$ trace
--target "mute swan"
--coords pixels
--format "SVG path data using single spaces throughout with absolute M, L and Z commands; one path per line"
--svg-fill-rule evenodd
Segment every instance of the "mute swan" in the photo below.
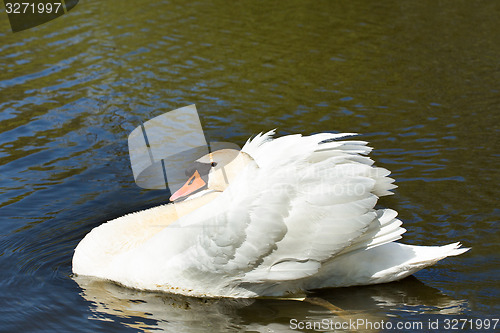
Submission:
M 468 250 L 457 243 L 441 246 L 413 246 L 394 242 L 406 231 L 394 210 L 374 208 L 379 196 L 388 195 L 395 186 L 386 169 L 373 166 L 373 162 L 367 155 L 371 150 L 364 141 L 337 140 L 354 134 L 321 133 L 309 136 L 291 135 L 273 139 L 274 130 L 248 140 L 241 151 L 225 149 L 203 156 L 196 161 L 197 169 L 182 188 L 171 196 L 175 202 L 120 217 L 94 228 L 76 247 L 73 259 L 73 272 L 78 275 L 87 275 L 109 280 L 137 289 L 156 290 L 200 297 L 246 297 L 295 295 L 310 289 L 383 283 L 401 279 L 448 256 L 460 255 Z M 206 177 L 200 174 L 201 168 L 211 169 Z

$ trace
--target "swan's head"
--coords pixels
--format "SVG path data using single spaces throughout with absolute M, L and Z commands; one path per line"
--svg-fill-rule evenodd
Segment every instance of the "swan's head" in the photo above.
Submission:
M 189 177 L 185 184 L 170 197 L 171 201 L 180 199 L 184 199 L 193 194 L 206 189 L 219 192 L 224 191 L 233 179 L 237 177 L 241 171 L 252 159 L 249 155 L 244 152 L 233 149 L 221 149 L 203 156 L 196 160 L 191 168 L 186 170 L 186 175 Z

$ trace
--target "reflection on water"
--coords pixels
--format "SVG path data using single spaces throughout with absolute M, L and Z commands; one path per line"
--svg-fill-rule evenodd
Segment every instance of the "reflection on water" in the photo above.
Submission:
M 280 135 L 292 133 L 308 134 L 325 131 L 357 132 L 375 148 L 371 155 L 378 165 L 392 170 L 398 186 L 394 196 L 381 200 L 379 205 L 397 210 L 406 230 L 404 243 L 439 246 L 459 240 L 472 250 L 416 274 L 429 288 L 412 279 L 389 285 L 331 290 L 312 295 L 349 312 L 384 319 L 419 320 L 425 316 L 441 316 L 448 311 L 478 317 L 499 314 L 499 207 L 498 128 L 500 112 L 499 61 L 500 2 L 490 1 L 337 1 L 307 1 L 265 2 L 112 0 L 81 2 L 66 15 L 30 30 L 13 34 L 6 18 L 0 21 L 0 320 L 4 331 L 122 331 L 127 328 L 118 322 L 152 329 L 163 326 L 192 327 L 209 325 L 192 318 L 188 309 L 169 315 L 173 298 L 126 290 L 105 284 L 98 288 L 82 283 L 85 293 L 70 277 L 72 252 L 82 237 L 99 224 L 125 214 L 165 203 L 169 193 L 138 188 L 134 181 L 127 150 L 127 135 L 142 122 L 180 107 L 196 103 L 208 142 L 231 142 L 241 147 L 251 135 L 277 127 Z M 193 300 L 189 304 L 210 316 L 223 329 L 273 330 L 288 329 L 289 318 L 324 318 L 333 316 L 326 307 L 305 302 L 258 300 L 248 303 L 217 303 L 212 310 Z M 123 315 L 127 311 L 138 311 L 144 315 Z
M 79 276 L 74 278 L 82 289 L 82 296 L 90 302 L 94 320 L 109 320 L 113 318 L 132 328 L 144 330 L 157 329 L 174 332 L 199 332 L 201 326 L 213 332 L 253 331 L 260 332 L 279 332 L 292 331 L 302 323 L 309 322 L 318 325 L 327 322 L 332 328 L 341 327 L 342 323 L 356 322 L 364 326 L 372 323 L 391 322 L 395 323 L 403 319 L 396 313 L 403 312 L 417 314 L 443 314 L 452 315 L 463 314 L 467 308 L 467 302 L 450 297 L 412 277 L 393 283 L 375 286 L 329 289 L 311 293 L 306 299 L 203 299 L 171 294 L 146 292 L 128 289 L 106 281 Z

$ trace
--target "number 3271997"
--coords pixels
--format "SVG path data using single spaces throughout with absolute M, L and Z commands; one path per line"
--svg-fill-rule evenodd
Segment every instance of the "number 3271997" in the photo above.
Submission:
M 59 13 L 59 11 L 63 11 L 62 4 L 57 2 L 51 3 L 47 3 L 21 2 L 23 3 L 17 2 L 11 3 L 9 2 L 5 2 L 6 10 L 6 14 L 44 14 Z

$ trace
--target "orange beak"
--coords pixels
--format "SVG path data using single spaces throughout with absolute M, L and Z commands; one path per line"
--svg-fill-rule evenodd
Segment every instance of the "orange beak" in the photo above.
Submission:
M 183 197 L 185 197 L 194 192 L 202 188 L 206 185 L 206 183 L 201 177 L 197 169 L 194 173 L 182 187 L 178 190 L 170 197 L 170 201 L 173 201 Z

